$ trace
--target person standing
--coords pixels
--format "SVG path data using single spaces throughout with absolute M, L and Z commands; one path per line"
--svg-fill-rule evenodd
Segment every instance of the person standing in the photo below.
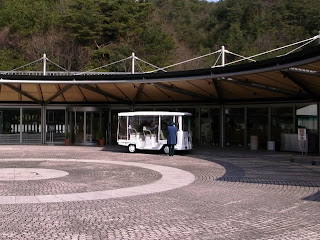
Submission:
M 169 156 L 173 156 L 174 154 L 174 147 L 177 143 L 177 127 L 176 127 L 174 122 L 169 122 L 168 124 L 167 131 L 168 135 L 167 136 L 167 142 L 169 149 Z

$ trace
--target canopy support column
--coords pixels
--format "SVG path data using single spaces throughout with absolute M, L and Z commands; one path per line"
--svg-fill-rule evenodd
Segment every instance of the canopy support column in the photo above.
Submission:
M 132 66 L 131 73 L 134 74 L 135 74 L 135 54 L 133 51 L 132 56 Z
M 222 67 L 226 66 L 225 65 L 225 46 L 222 46 L 221 49 L 221 55 L 222 59 L 221 57 L 222 64 Z
M 46 54 L 43 54 L 43 74 L 45 77 L 46 73 L 46 61 L 47 59 Z

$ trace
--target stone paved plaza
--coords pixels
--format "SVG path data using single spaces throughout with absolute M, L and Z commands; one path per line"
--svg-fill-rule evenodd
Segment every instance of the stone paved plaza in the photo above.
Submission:
M 170 157 L 158 152 L 127 153 L 125 148 L 114 146 L 110 147 L 50 146 L 0 146 L 0 239 L 127 239 L 240 239 L 320 239 L 320 164 L 311 165 L 311 157 L 303 158 L 299 155 L 275 152 L 256 152 L 202 148 Z

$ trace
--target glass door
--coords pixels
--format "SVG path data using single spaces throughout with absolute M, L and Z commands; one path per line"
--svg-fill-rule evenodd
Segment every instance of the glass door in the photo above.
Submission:
M 77 144 L 83 144 L 84 142 L 84 132 L 85 116 L 84 112 L 78 111 L 74 111 L 76 112 L 70 112 L 70 119 L 71 135 L 71 139 L 72 143 Z
M 251 139 L 251 136 L 257 136 L 258 138 L 258 142 L 259 148 L 266 149 L 267 149 L 268 133 L 268 108 L 266 107 L 259 107 L 261 108 L 256 107 L 252 108 L 251 107 L 247 109 L 247 143 L 250 143 Z
M 46 142 L 49 143 L 61 143 L 64 141 L 65 135 L 65 110 L 63 109 L 47 109 L 46 112 Z
M 71 142 L 76 145 L 82 145 L 80 144 L 89 145 L 94 145 L 98 144 L 99 137 L 105 139 L 106 126 L 105 121 L 105 115 L 103 111 L 89 111 L 92 109 L 80 108 L 80 107 L 75 111 L 71 111 L 68 113 L 69 119 L 69 124 L 71 136 Z
M 86 123 L 85 134 L 85 143 L 90 144 L 96 144 L 100 134 L 100 137 L 105 137 L 104 134 L 104 132 L 102 128 L 100 128 L 101 121 L 101 117 L 102 113 L 100 112 L 86 112 L 85 125 Z
M 226 146 L 244 146 L 245 127 L 244 116 L 244 108 L 226 108 L 225 111 L 225 142 Z

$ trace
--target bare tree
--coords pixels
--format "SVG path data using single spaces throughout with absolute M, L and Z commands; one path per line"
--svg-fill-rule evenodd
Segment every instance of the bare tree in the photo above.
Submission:
M 9 43 L 9 29 L 10 28 L 6 27 L 1 30 L 0 31 L 0 48 L 7 46 Z
M 33 35 L 31 39 L 26 40 L 26 44 L 25 45 L 26 49 L 25 53 L 27 58 L 31 61 L 40 58 L 45 52 L 48 58 L 69 71 L 72 69 L 73 65 L 77 65 L 77 60 L 79 48 L 75 40 L 72 36 L 61 31 L 60 32 L 56 31 L 51 31 L 44 33 L 40 33 Z

